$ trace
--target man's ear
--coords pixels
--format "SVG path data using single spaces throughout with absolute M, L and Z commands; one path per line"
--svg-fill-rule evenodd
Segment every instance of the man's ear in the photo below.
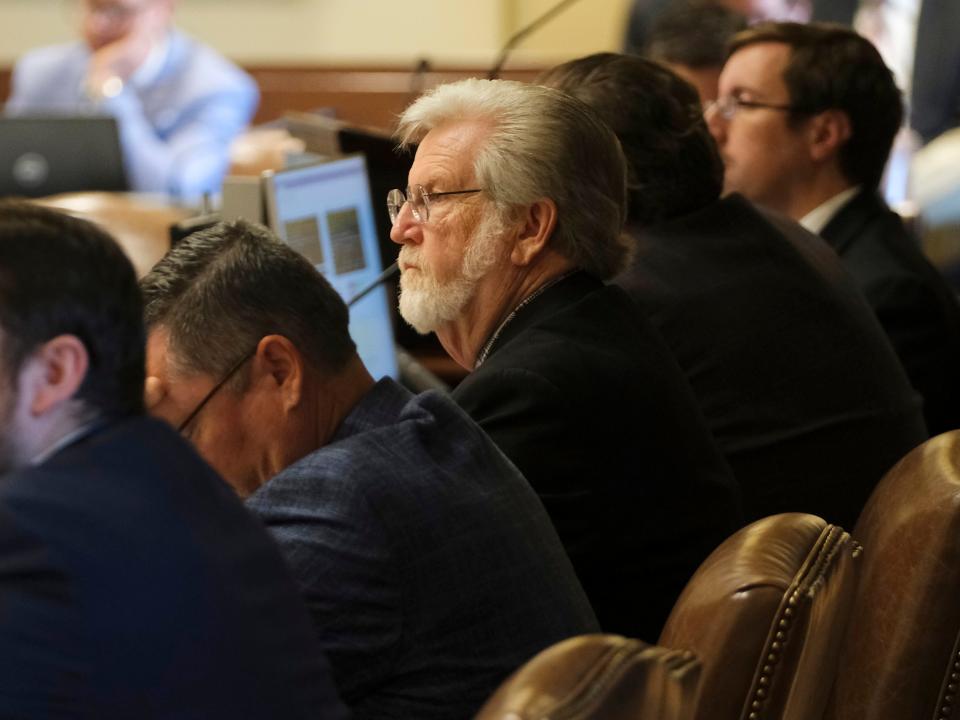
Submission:
M 852 134 L 850 120 L 846 112 L 836 109 L 830 109 L 819 113 L 810 118 L 807 130 L 808 145 L 811 158 L 817 161 L 826 160 L 837 155 L 841 147 L 848 141 Z
M 554 231 L 557 220 L 557 206 L 551 199 L 543 198 L 531 204 L 520 218 L 521 225 L 518 236 L 510 255 L 511 261 L 517 266 L 528 266 L 542 253 Z
M 144 407 L 149 412 L 163 400 L 167 395 L 167 389 L 159 377 L 153 376 L 148 376 L 145 378 L 144 391 Z
M 80 388 L 86 375 L 89 365 L 89 355 L 83 342 L 75 336 L 66 334 L 57 336 L 41 345 L 25 362 L 25 366 L 21 372 L 25 374 L 25 386 L 31 394 L 29 404 L 31 415 L 41 416 L 71 400 Z
M 253 381 L 258 382 L 265 382 L 270 390 L 277 390 L 284 409 L 291 409 L 300 403 L 304 390 L 305 360 L 300 352 L 289 339 L 281 335 L 269 335 L 260 339 L 252 364 Z

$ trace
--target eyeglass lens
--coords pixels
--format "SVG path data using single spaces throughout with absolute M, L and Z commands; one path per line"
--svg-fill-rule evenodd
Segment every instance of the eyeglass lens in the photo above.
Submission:
M 406 193 L 398 189 L 391 190 L 387 197 L 387 205 L 388 213 L 392 223 L 396 223 L 404 203 L 410 203 L 414 218 L 419 222 L 427 222 L 429 215 L 429 211 L 426 198 L 426 194 L 420 185 L 407 188 Z

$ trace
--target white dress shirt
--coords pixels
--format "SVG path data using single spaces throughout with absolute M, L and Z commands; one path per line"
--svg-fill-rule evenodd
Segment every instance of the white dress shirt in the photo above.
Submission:
M 847 189 L 839 193 L 812 210 L 799 220 L 800 224 L 808 230 L 818 235 L 835 216 L 860 190 L 859 185 Z

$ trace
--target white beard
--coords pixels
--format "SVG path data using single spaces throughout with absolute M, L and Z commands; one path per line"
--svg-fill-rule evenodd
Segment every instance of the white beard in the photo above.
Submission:
M 501 249 L 502 224 L 494 211 L 484 215 L 473 235 L 463 256 L 458 274 L 453 278 L 444 282 L 438 281 L 430 268 L 425 265 L 419 246 L 405 245 L 401 248 L 400 255 L 401 264 L 411 263 L 418 269 L 401 273 L 400 284 L 399 311 L 404 320 L 420 334 L 426 334 L 459 317 L 467 303 L 474 297 L 478 283 L 489 271 L 500 257 Z

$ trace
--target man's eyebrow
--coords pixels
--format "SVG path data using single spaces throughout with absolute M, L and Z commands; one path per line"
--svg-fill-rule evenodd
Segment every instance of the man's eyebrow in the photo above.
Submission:
M 424 190 L 428 192 L 432 191 L 438 184 L 442 184 L 442 180 L 440 180 L 435 176 L 429 176 L 428 178 L 420 182 L 415 183 L 411 183 L 411 186 L 416 185 L 422 186 Z
M 730 91 L 729 95 L 736 97 L 747 94 L 762 98 L 765 94 L 763 92 L 755 88 L 741 85 L 737 85 Z
M 449 169 L 441 168 L 438 167 L 431 170 L 425 177 L 423 181 L 416 183 L 410 183 L 411 185 L 418 184 L 422 186 L 428 192 L 436 188 L 437 186 L 442 187 L 446 184 L 451 184 L 455 183 L 454 173 Z

